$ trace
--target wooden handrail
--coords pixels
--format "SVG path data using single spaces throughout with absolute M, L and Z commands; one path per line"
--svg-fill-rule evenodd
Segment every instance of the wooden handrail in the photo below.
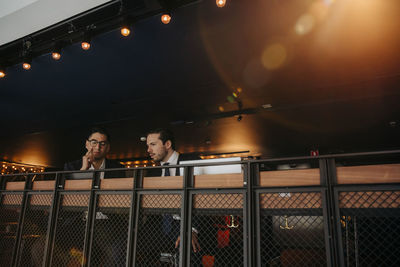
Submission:
M 260 186 L 271 187 L 275 187 L 298 186 L 303 186 L 320 185 L 320 170 L 316 168 L 311 169 L 300 169 L 290 170 L 268 171 L 264 171 L 260 172 Z
M 384 183 L 400 183 L 400 164 L 382 164 L 380 165 L 371 165 L 357 166 L 341 167 L 337 167 L 337 180 L 338 184 L 361 184 Z

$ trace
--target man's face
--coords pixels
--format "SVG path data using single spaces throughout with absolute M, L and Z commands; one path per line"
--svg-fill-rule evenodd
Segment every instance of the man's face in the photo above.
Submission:
M 107 136 L 97 132 L 92 134 L 86 142 L 86 147 L 89 152 L 91 150 L 93 154 L 93 158 L 96 160 L 100 160 L 105 158 L 110 149 L 110 145 L 107 139 Z
M 153 134 L 149 134 L 147 137 L 147 151 L 152 159 L 157 162 L 162 161 L 167 156 L 168 152 L 168 144 L 170 144 L 170 141 L 165 142 L 165 144 L 163 144 L 162 140 L 159 139 L 160 135 L 159 133 L 155 133 Z

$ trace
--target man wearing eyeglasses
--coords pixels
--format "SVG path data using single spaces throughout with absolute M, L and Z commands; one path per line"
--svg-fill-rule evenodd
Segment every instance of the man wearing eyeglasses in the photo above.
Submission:
M 85 143 L 85 146 L 87 150 L 86 154 L 81 159 L 71 162 L 64 164 L 64 170 L 68 171 L 79 170 L 97 170 L 115 168 L 121 168 L 125 167 L 116 161 L 107 159 L 106 156 L 110 149 L 110 137 L 108 133 L 103 129 L 99 128 L 93 128 L 90 133 Z M 116 177 L 120 174 L 121 175 L 125 174 L 122 172 L 115 173 L 111 172 L 99 172 L 100 179 Z
M 112 264 L 112 266 L 125 266 L 126 256 L 127 228 L 122 226 L 116 229 L 115 224 L 127 225 L 128 218 L 125 213 L 120 213 L 116 210 L 107 212 L 97 211 L 95 218 L 95 235 L 92 247 L 93 262 L 100 263 L 104 266 Z M 81 159 L 64 164 L 64 171 L 91 170 L 99 170 L 125 167 L 116 161 L 105 158 L 110 150 L 110 136 L 103 128 L 92 128 L 85 142 L 86 152 Z M 64 232 L 73 235 L 79 230 L 84 236 L 85 226 L 82 222 L 87 220 L 87 213 L 75 212 L 75 215 L 72 211 L 70 215 L 65 217 L 63 222 L 59 222 Z M 120 170 L 116 171 L 106 171 L 97 173 L 100 179 L 109 178 L 124 178 L 127 172 Z M 69 251 L 80 246 L 74 240 L 59 245 L 65 247 L 64 251 Z M 93 178 L 93 173 L 74 173 L 69 177 L 74 179 L 85 178 Z M 74 232 L 70 231 L 75 228 Z

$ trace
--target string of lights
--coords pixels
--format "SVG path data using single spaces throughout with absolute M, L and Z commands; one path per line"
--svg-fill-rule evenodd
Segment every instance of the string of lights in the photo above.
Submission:
M 25 164 L 2 161 L 1 163 L 0 161 L 0 171 L 1 175 L 7 174 L 26 173 L 37 173 L 44 172 L 46 167 L 42 166 Z
M 27 71 L 32 68 L 32 41 L 23 41 L 22 58 L 22 68 Z M 92 48 L 91 40 L 93 33 L 93 29 L 96 28 L 93 24 L 86 27 L 86 30 L 83 34 L 83 38 L 81 38 L 81 48 L 86 51 Z M 132 26 L 128 19 L 125 18 L 120 28 L 120 32 L 123 37 L 127 37 L 131 34 L 132 30 Z M 53 48 L 50 53 L 51 57 L 56 61 L 60 60 L 62 55 L 62 46 L 59 41 Z M 172 8 L 166 6 L 163 0 L 164 5 L 164 9 L 169 11 L 161 12 L 161 22 L 164 24 L 169 24 L 172 19 L 172 14 L 170 11 Z M 0 62 L 0 79 L 5 78 L 7 74 L 6 70 L 7 66 L 6 66 Z M 226 5 L 226 0 L 216 0 L 217 7 L 221 8 Z M 123 1 L 121 1 L 121 5 L 119 13 L 120 16 L 127 16 L 124 12 Z M 71 26 L 70 33 L 74 32 L 74 27 L 71 22 Z M 39 56 L 40 54 L 36 55 L 34 56 Z

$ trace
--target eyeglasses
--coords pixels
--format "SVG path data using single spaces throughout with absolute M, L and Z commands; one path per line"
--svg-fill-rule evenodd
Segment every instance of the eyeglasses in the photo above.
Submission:
M 108 144 L 108 141 L 102 141 L 98 142 L 100 141 L 93 139 L 92 140 L 88 140 L 88 141 L 92 147 L 94 147 L 98 145 L 98 144 L 102 147 L 103 147 Z

